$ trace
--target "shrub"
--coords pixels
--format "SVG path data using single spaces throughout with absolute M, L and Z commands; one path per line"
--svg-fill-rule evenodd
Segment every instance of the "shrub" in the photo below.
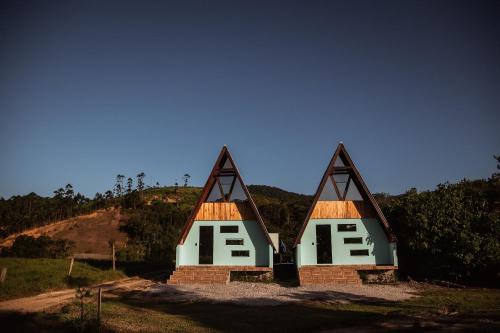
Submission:
M 3 252 L 6 256 L 16 257 L 33 258 L 65 258 L 71 255 L 72 253 L 73 242 L 61 239 L 54 240 L 47 236 L 42 236 L 35 238 L 31 236 L 21 235 L 16 238 L 13 245 L 10 249 Z

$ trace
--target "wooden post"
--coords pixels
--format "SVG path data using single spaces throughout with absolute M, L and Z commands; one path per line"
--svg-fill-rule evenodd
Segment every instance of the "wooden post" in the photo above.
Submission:
M 102 294 L 102 288 L 100 288 L 98 289 L 97 310 L 97 317 L 99 324 L 101 320 L 101 312 Z
M 112 246 L 112 259 L 113 271 L 115 271 L 115 245 L 113 241 Z
M 2 268 L 1 270 L 0 279 L 0 283 L 3 284 L 6 278 L 7 272 L 7 268 Z
M 74 257 L 72 257 L 71 259 L 68 275 L 68 277 L 72 275 L 71 274 L 74 262 Z

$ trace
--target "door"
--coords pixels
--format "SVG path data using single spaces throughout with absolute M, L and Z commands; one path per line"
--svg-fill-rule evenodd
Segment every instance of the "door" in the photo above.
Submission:
M 331 225 L 316 225 L 316 238 L 317 260 L 317 264 L 332 264 L 332 255 L 331 232 Z
M 200 226 L 199 241 L 199 264 L 213 264 L 213 226 Z

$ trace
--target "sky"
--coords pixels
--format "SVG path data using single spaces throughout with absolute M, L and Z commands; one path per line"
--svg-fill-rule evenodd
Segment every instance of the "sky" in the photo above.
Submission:
M 500 156 L 500 2 L 480 1 L 176 1 L 25 1 L 1 1 L 0 6 L 0 196 L 7 197 L 35 192 L 48 197 L 56 189 L 71 182 L 76 190 L 88 196 L 111 189 L 117 174 L 134 177 L 145 171 L 147 184 L 171 185 L 189 172 L 192 185 L 203 185 L 223 144 L 227 144 L 247 184 L 265 184 L 300 193 L 313 194 L 338 143 L 342 140 L 371 191 L 399 194 L 415 186 L 420 191 L 434 188 L 438 183 L 489 177 L 497 169 L 493 154 Z

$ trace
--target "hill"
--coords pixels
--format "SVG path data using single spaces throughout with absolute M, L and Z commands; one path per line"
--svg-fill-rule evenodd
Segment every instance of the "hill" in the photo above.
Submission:
M 312 196 L 291 192 L 275 187 L 264 185 L 249 185 L 248 189 L 252 196 L 256 204 L 273 203 L 295 202 L 312 200 Z
M 0 247 L 10 247 L 18 236 L 23 235 L 35 237 L 48 236 L 54 239 L 65 239 L 74 242 L 73 253 L 94 253 L 109 254 L 109 240 L 114 240 L 116 248 L 121 248 L 125 246 L 128 238 L 126 233 L 120 231 L 120 227 L 127 223 L 126 222 L 119 209 L 101 209 L 89 214 L 79 216 L 63 220 L 57 222 L 34 228 L 18 233 L 9 236 L 0 242 Z
M 144 190 L 144 199 L 147 205 L 155 201 L 160 201 L 166 203 L 172 203 L 182 205 L 190 205 L 194 206 L 202 190 L 202 187 L 180 187 L 178 188 L 172 186 L 151 188 Z M 312 196 L 287 191 L 276 187 L 264 185 L 248 185 L 247 187 L 253 199 L 257 205 L 272 204 L 276 204 L 296 202 L 307 201 L 312 200 Z
M 74 242 L 74 253 L 105 253 L 109 251 L 108 240 L 115 240 L 117 248 L 125 247 L 127 240 L 127 234 L 119 229 L 127 225 L 127 216 L 132 215 L 139 208 L 122 210 L 111 207 L 106 209 L 98 209 L 90 213 L 57 221 L 11 234 L 0 241 L 0 247 L 10 247 L 18 236 L 23 235 L 35 237 L 48 236 L 54 239 L 65 239 Z M 201 193 L 202 187 L 178 187 L 170 186 L 168 187 L 147 188 L 143 193 L 144 203 L 149 206 L 159 202 L 177 207 L 181 210 L 189 213 Z M 248 188 L 257 205 L 268 214 L 275 207 L 298 202 L 308 202 L 309 196 L 286 191 L 275 187 L 260 185 L 250 185 Z M 279 213 L 272 216 L 262 215 L 270 228 L 273 220 L 281 217 Z M 40 198 L 33 193 L 26 196 L 28 198 Z M 12 229 L 17 229 L 14 225 Z

